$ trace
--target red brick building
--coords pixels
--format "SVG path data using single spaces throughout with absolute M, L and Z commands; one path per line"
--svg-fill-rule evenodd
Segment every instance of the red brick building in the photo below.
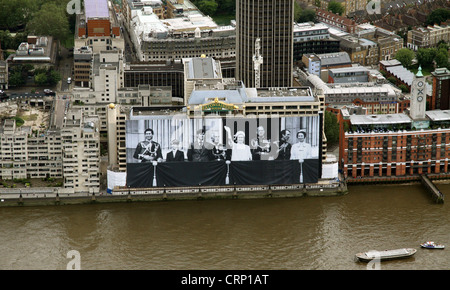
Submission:
M 317 21 L 318 21 L 322 22 L 349 33 L 356 33 L 356 30 L 357 24 L 354 20 L 347 18 L 348 17 L 338 15 L 323 9 L 317 9 L 316 15 Z
M 339 152 L 340 161 L 344 176 L 348 178 L 407 176 L 435 173 L 449 173 L 450 143 L 450 111 L 435 110 L 427 112 L 427 117 L 430 121 L 430 128 L 421 130 L 411 129 L 412 120 L 405 114 L 377 115 L 354 115 L 349 118 L 349 128 L 348 132 L 341 131 Z
M 120 26 L 113 26 L 111 21 L 110 14 L 108 6 L 108 0 L 85 0 L 85 21 L 79 23 L 78 30 L 78 36 L 95 37 L 107 37 L 113 35 L 120 36 Z

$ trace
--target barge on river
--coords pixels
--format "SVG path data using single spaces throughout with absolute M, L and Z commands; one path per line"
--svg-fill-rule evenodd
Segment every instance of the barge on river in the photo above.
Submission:
M 356 259 L 363 262 L 369 262 L 375 259 L 379 259 L 380 261 L 396 259 L 412 257 L 416 252 L 417 250 L 413 248 L 403 248 L 401 249 L 388 250 L 378 251 L 370 251 L 356 254 Z

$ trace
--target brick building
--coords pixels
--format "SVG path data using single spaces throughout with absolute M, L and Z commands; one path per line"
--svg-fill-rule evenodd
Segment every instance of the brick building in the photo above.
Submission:
M 431 109 L 438 109 L 445 110 L 450 109 L 450 71 L 445 68 L 439 68 L 432 72 L 433 83 L 433 87 L 431 101 Z
M 355 33 L 356 31 L 357 24 L 354 20 L 347 18 L 348 17 L 338 15 L 323 9 L 317 9 L 316 16 L 318 21 L 325 23 L 331 26 L 346 32 L 351 33 Z
M 449 166 L 448 162 L 450 155 L 450 110 L 437 110 L 425 111 L 425 95 L 422 90 L 424 79 L 420 70 L 413 80 L 410 109 L 408 114 L 366 115 L 350 115 L 341 124 L 341 129 L 344 129 L 344 122 L 348 122 L 347 131 L 341 130 L 340 143 L 340 163 L 344 176 L 350 179 L 361 178 L 386 177 L 402 177 L 426 174 L 432 174 L 449 173 Z

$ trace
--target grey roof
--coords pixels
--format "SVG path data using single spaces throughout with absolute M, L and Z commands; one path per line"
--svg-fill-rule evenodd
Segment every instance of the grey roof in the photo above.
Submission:
M 335 74 L 339 73 L 352 72 L 368 72 L 370 71 L 366 68 L 362 66 L 353 66 L 351 67 L 339 68 L 335 68 L 329 69 L 329 71 L 335 73 Z
M 450 110 L 432 110 L 430 111 L 426 111 L 426 114 L 428 118 L 433 121 L 450 121 Z
M 397 77 L 399 79 L 405 83 L 410 86 L 412 83 L 414 79 L 414 73 L 413 73 L 402 66 L 389 66 L 391 67 L 386 67 L 386 70 Z
M 202 79 L 208 78 L 209 79 L 218 77 L 216 70 L 216 66 L 215 62 L 213 58 L 192 58 L 192 59 L 189 63 L 188 69 L 189 77 L 189 78 Z
M 188 102 L 189 105 L 196 105 L 205 104 L 216 98 L 220 100 L 224 100 L 225 103 L 237 104 L 241 104 L 245 102 L 247 98 L 245 91 L 245 89 L 240 89 L 236 90 L 196 90 L 192 91 L 191 95 Z
M 85 0 L 84 2 L 86 17 L 87 19 L 94 18 L 109 18 L 108 1 L 109 0 Z
M 402 114 L 394 114 L 372 115 L 352 115 L 350 116 L 350 120 L 352 125 L 378 125 L 399 124 L 410 123 L 412 122 L 410 118 L 410 117 L 405 114 L 401 113 Z
M 380 65 L 381 64 L 386 67 L 390 66 L 394 66 L 401 65 L 400 61 L 399 61 L 396 59 L 393 59 L 389 60 L 384 60 L 380 61 Z
M 337 53 L 317 54 L 321 61 L 321 65 L 324 66 L 330 65 L 341 64 L 346 63 L 351 64 L 351 60 L 347 52 L 337 52 Z

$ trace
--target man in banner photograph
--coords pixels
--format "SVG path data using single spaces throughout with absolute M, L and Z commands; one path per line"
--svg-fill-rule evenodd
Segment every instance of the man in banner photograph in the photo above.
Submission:
M 163 158 L 162 155 L 161 148 L 160 144 L 152 140 L 154 133 L 153 129 L 149 128 L 144 131 L 145 139 L 144 141 L 139 142 L 134 153 L 133 157 L 141 162 L 149 162 L 156 161 L 161 162 Z

